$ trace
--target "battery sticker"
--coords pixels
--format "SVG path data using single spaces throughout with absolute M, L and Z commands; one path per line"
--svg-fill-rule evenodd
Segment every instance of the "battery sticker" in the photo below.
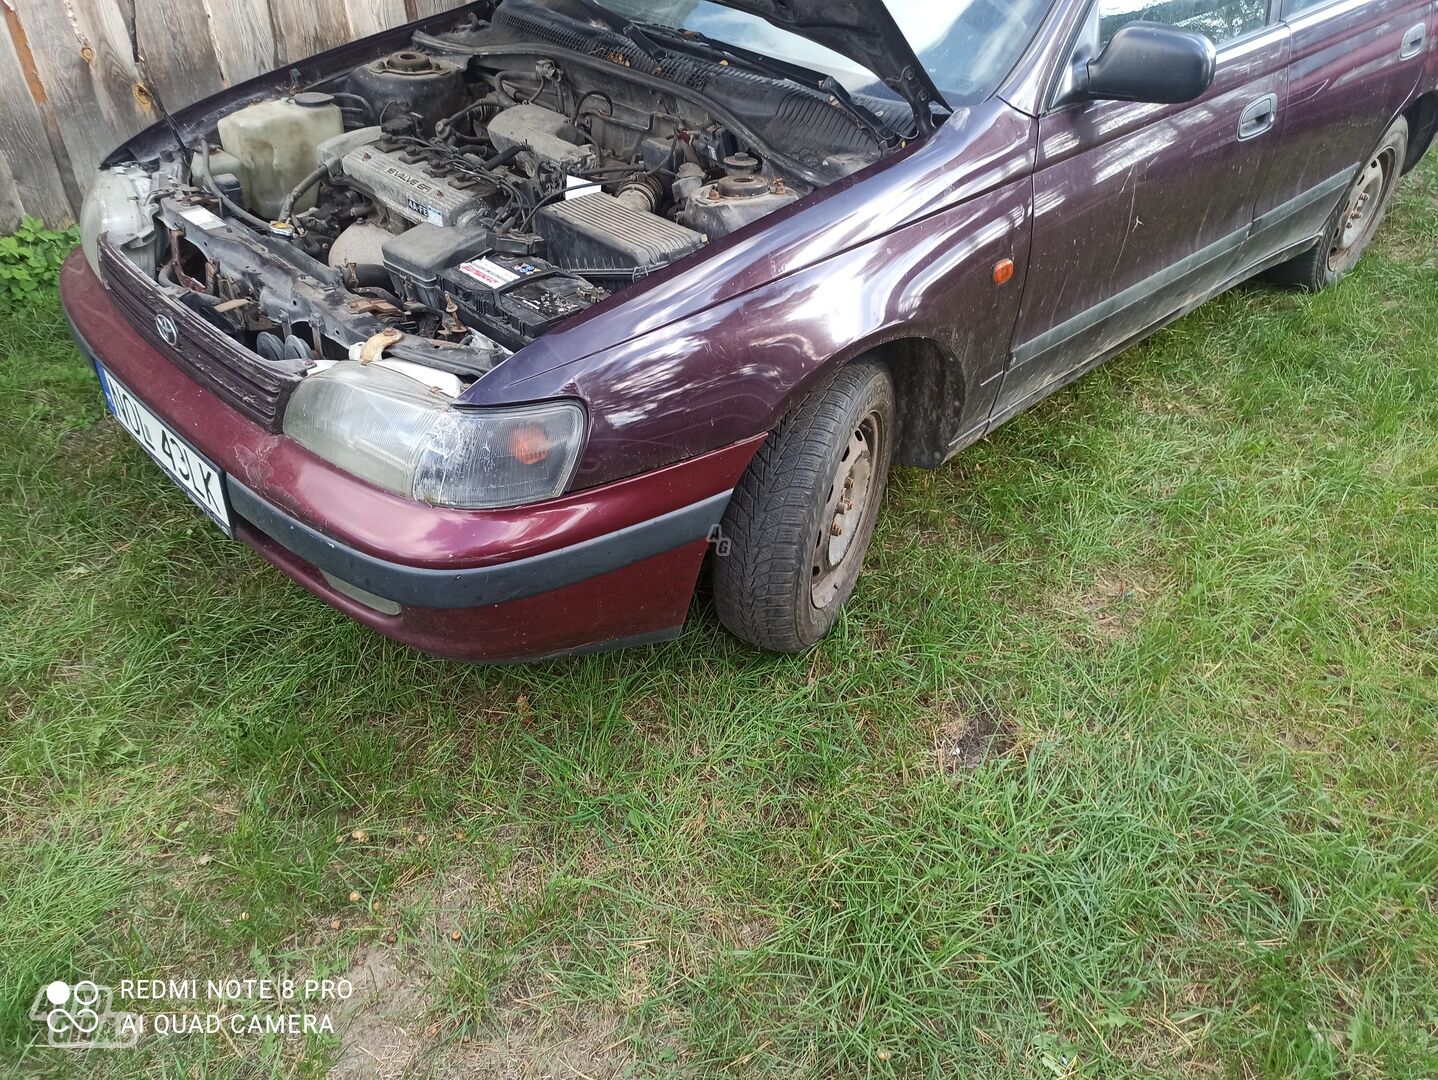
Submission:
M 490 288 L 497 289 L 519 280 L 521 275 L 487 258 L 465 263 L 460 266 L 461 272 Z

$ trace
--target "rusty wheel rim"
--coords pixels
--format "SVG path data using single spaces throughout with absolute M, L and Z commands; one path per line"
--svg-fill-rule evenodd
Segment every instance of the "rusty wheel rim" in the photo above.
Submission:
M 835 602 L 843 588 L 851 563 L 863 554 L 856 551 L 857 541 L 866 526 L 875 482 L 875 466 L 882 433 L 882 420 L 877 412 L 870 412 L 850 435 L 836 468 L 815 539 L 811 569 L 811 600 L 815 608 L 824 610 Z
M 1373 159 L 1364 169 L 1352 189 L 1331 245 L 1328 263 L 1331 270 L 1338 271 L 1349 265 L 1369 242 L 1376 227 L 1380 211 L 1389 186 L 1394 163 L 1392 151 L 1386 151 Z

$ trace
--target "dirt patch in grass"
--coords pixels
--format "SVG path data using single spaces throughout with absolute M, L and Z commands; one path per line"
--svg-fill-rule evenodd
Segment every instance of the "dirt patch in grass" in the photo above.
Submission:
M 347 977 L 355 986 L 355 994 L 333 1018 L 341 1041 L 341 1053 L 328 1075 L 329 1080 L 393 1080 L 410 1075 L 422 1049 L 422 1026 L 427 1006 L 425 989 L 431 978 L 418 962 L 410 962 L 396 950 L 379 949 L 360 953 Z
M 946 775 L 960 775 L 976 769 L 990 759 L 1010 752 L 1016 744 L 1016 734 L 1012 721 L 986 703 L 970 708 L 958 702 L 942 702 L 937 706 L 938 720 L 933 741 L 934 753 L 940 772 Z
M 463 1064 L 451 1069 L 445 1056 L 434 1047 L 437 1028 L 425 1022 L 436 980 L 414 951 L 377 945 L 360 953 L 347 977 L 355 984 L 355 995 L 334 1018 L 342 1049 L 328 1080 L 387 1080 L 416 1076 L 544 1076 L 543 1072 L 489 1072 Z M 463 942 L 475 911 L 496 912 L 539 889 L 543 879 L 537 860 L 519 849 L 505 863 L 486 868 L 476 865 L 457 866 L 443 874 L 405 885 L 384 907 L 387 912 L 411 914 L 418 952 L 428 955 L 435 946 Z M 383 937 L 391 946 L 398 940 L 398 925 Z M 428 1060 L 437 1053 L 443 1058 L 438 1066 Z
M 602 1080 L 628 1075 L 633 1059 L 622 1031 L 623 1013 L 616 1007 L 597 1007 L 572 1015 L 547 1014 L 517 1002 L 498 1010 L 482 1035 L 462 1041 L 431 1066 L 427 1074 L 439 1080 L 574 1080 L 580 1076 Z
M 1102 642 L 1116 642 L 1128 637 L 1140 624 L 1148 613 L 1154 599 L 1162 590 L 1162 584 L 1156 575 L 1141 571 L 1099 569 L 1090 585 L 1073 597 L 1066 597 L 1053 605 L 1056 609 L 1066 614 L 1081 616 L 1088 621 L 1091 634 Z
M 426 879 L 410 886 L 397 898 L 398 907 L 419 910 L 432 916 L 434 930 L 444 937 L 463 931 L 472 913 L 482 911 L 493 914 L 527 903 L 540 894 L 553 872 L 554 866 L 537 852 L 526 848 L 516 848 L 503 860 L 488 864 L 466 859 L 467 865 L 454 865 L 441 876 Z

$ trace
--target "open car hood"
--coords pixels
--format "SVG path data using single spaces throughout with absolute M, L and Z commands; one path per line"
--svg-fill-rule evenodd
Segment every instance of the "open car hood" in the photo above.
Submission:
M 714 0 L 721 5 L 753 15 L 824 46 L 859 63 L 876 75 L 913 105 L 922 127 L 930 127 L 930 103 L 944 104 L 943 99 L 906 37 L 882 0 Z
M 911 104 L 923 129 L 931 129 L 930 104 L 946 105 L 939 90 L 882 0 L 714 0 L 722 6 L 750 14 L 837 52 L 870 70 Z

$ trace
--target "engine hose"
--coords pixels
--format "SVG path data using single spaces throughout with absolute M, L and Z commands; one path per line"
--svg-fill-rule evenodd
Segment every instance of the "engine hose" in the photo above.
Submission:
M 602 98 L 608 106 L 608 114 L 600 114 L 612 119 L 614 112 L 614 104 L 612 98 L 605 92 L 598 90 L 589 90 L 580 97 L 571 116 L 571 125 L 577 128 L 585 105 L 591 98 Z
M 367 99 L 359 95 L 350 93 L 332 93 L 329 95 L 339 101 L 347 101 L 356 102 L 365 112 L 372 122 L 377 118 L 373 104 Z
M 305 178 L 286 198 L 282 206 L 278 220 L 287 224 L 292 224 L 293 213 L 295 204 L 308 192 L 316 186 L 329 172 L 329 165 L 321 165 Z
M 269 231 L 270 225 L 233 202 L 220 188 L 211 174 L 210 161 L 210 148 L 208 139 L 201 138 L 201 158 L 204 175 L 202 178 L 206 187 L 219 198 L 221 205 L 233 215 L 263 233 Z
M 484 167 L 488 169 L 494 169 L 510 163 L 524 150 L 523 146 L 515 145 L 499 153 L 492 158 L 484 161 Z
M 676 135 L 675 138 L 676 148 L 687 163 L 691 164 L 704 165 L 702 160 L 690 142 Z
M 543 77 L 533 72 L 525 71 L 505 70 L 486 78 L 498 93 L 501 105 L 505 105 L 505 98 L 514 105 L 531 104 L 539 98 L 544 91 L 545 81 Z M 532 91 L 531 96 L 525 100 L 505 87 L 505 82 L 518 80 L 537 80 L 540 84 L 536 87 L 515 88 Z
M 438 122 L 435 130 L 452 130 L 457 123 L 475 113 L 482 113 L 488 109 L 500 109 L 500 104 L 497 96 L 492 94 L 475 100 L 454 114 Z

